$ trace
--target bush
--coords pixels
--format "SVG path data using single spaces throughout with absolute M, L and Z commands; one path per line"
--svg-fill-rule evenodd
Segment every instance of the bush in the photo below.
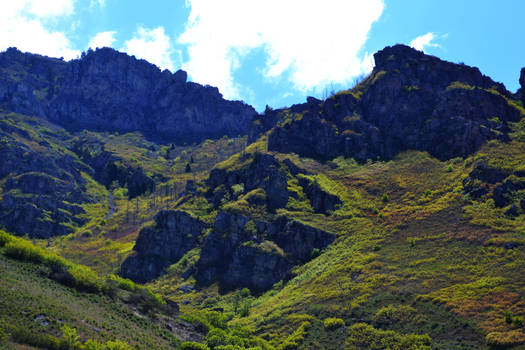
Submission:
M 525 335 L 519 330 L 514 330 L 507 332 L 494 332 L 488 333 L 486 337 L 486 341 L 489 346 L 498 347 L 506 347 L 513 346 L 521 344 L 525 342 Z
M 348 328 L 348 336 L 346 342 L 346 348 L 353 349 L 381 350 L 385 349 L 396 350 L 430 350 L 431 339 L 428 335 L 402 334 L 389 330 L 383 330 L 377 329 L 370 325 L 363 323 L 357 323 Z
M 387 194 L 383 194 L 382 198 L 382 202 L 386 203 L 389 202 L 390 198 L 389 197 Z
M 389 305 L 379 309 L 375 315 L 374 319 L 376 323 L 386 325 L 390 324 L 408 322 L 414 319 L 414 317 L 417 313 L 417 310 L 410 306 L 406 305 Z
M 6 245 L 8 243 L 12 241 L 12 236 L 8 234 L 4 231 L 0 230 L 0 247 L 2 247 Z
M 250 290 L 248 288 L 244 288 L 240 291 L 241 297 L 245 298 L 250 296 L 251 294 Z
M 61 350 L 61 344 L 58 338 L 50 335 L 45 335 L 39 334 L 24 328 L 14 328 L 12 333 L 12 337 L 15 342 L 40 348 L 52 350 Z
M 132 347 L 128 344 L 125 342 L 118 340 L 114 340 L 116 341 L 108 341 L 105 345 L 103 349 L 106 350 L 133 350 L 133 347 Z
M 245 300 L 242 304 L 240 310 L 240 315 L 241 317 L 245 317 L 249 315 L 250 313 L 251 305 L 251 301 L 249 300 Z
M 505 311 L 504 315 L 505 321 L 507 324 L 511 324 L 512 322 L 513 316 L 512 312 L 511 312 L 507 310 L 508 311 Z
M 206 345 L 194 342 L 183 342 L 181 345 L 181 349 L 184 350 L 209 350 L 210 348 Z
M 326 318 L 323 323 L 325 329 L 328 330 L 334 330 L 344 326 L 345 324 L 343 320 L 339 318 Z
M 5 245 L 5 255 L 15 259 L 37 263 L 42 263 L 46 252 L 41 248 L 34 246 L 31 242 L 24 240 L 20 239 L 16 239 L 11 241 Z

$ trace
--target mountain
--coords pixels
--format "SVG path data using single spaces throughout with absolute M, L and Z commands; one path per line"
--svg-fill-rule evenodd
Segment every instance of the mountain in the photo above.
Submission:
M 117 337 L 120 348 L 248 349 L 458 349 L 525 348 L 525 280 L 525 118 L 525 68 L 519 76 L 521 87 L 515 94 L 471 66 L 447 62 L 400 44 L 376 52 L 373 72 L 356 85 L 322 100 L 309 97 L 305 103 L 258 113 L 245 103 L 224 100 L 217 89 L 188 82 L 185 71 L 163 72 L 149 63 L 105 47 L 68 62 L 9 49 L 0 55 L 0 221 L 6 232 L 0 231 L 0 294 L 0 342 L 16 349 L 28 345 L 44 348 L 119 349 L 110 341 Z M 23 312 L 10 312 L 10 305 L 17 305 Z
M 13 47 L 0 55 L 0 68 L 2 75 L 0 86 L 0 104 L 4 109 L 22 114 L 42 116 L 54 123 L 73 131 L 89 130 L 118 132 L 122 133 L 137 131 L 157 141 L 161 140 L 178 143 L 201 141 L 208 138 L 245 134 L 256 112 L 252 107 L 240 102 L 225 101 L 217 88 L 187 82 L 187 73 L 180 70 L 173 74 L 166 70 L 162 72 L 154 65 L 108 48 L 90 51 L 80 59 L 67 62 L 31 54 L 24 54 Z
M 401 151 L 412 149 L 426 151 L 440 159 L 448 159 L 458 156 L 464 157 L 472 153 L 488 140 L 493 139 L 508 140 L 509 123 L 521 120 L 521 110 L 512 105 L 513 95 L 502 85 L 481 74 L 479 70 L 465 65 L 446 62 L 403 45 L 384 48 L 374 55 L 376 65 L 372 73 L 354 89 L 340 92 L 323 101 L 311 98 L 306 104 L 293 106 L 292 108 L 273 111 L 256 119 L 250 135 L 251 141 L 277 121 L 278 125 L 269 133 L 268 142 L 269 150 L 288 153 L 293 152 L 303 156 L 327 160 L 339 156 L 352 157 L 360 161 L 383 159 L 391 159 Z

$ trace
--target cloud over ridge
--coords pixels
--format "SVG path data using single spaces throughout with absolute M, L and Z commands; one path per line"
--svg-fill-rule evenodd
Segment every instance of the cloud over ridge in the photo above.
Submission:
M 287 1 L 267 0 L 244 1 L 240 0 L 187 0 L 186 5 L 192 7 L 185 32 L 178 37 L 179 43 L 188 45 L 189 58 L 183 65 L 195 81 L 218 86 L 227 98 L 238 97 L 240 86 L 233 80 L 233 73 L 240 65 L 241 60 L 254 49 L 263 48 L 267 57 L 265 67 L 261 67 L 262 74 L 269 79 L 281 79 L 285 74 L 296 89 L 304 91 L 330 83 L 347 83 L 354 77 L 370 69 L 370 61 L 369 56 L 360 52 L 366 40 L 372 24 L 379 18 L 385 6 L 382 0 L 350 0 L 346 1 L 332 0 L 319 1 L 311 0 L 291 0 Z

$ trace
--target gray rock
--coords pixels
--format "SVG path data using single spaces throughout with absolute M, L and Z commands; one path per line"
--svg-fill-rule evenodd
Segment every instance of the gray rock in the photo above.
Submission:
M 187 73 L 180 70 L 173 74 L 159 69 L 154 65 L 108 48 L 89 52 L 80 59 L 67 62 L 38 55 L 22 53 L 14 48 L 0 54 L 0 71 L 7 70 L 13 74 L 5 74 L 0 81 L 0 103 L 9 109 L 23 114 L 43 116 L 71 130 L 100 130 L 124 132 L 139 131 L 155 140 L 165 140 L 178 143 L 201 141 L 207 138 L 218 138 L 224 135 L 233 136 L 247 133 L 250 124 L 256 113 L 252 107 L 239 101 L 228 101 L 223 99 L 217 88 L 187 82 Z
M 274 221 L 255 220 L 243 215 L 219 212 L 213 229 L 203 242 L 200 258 L 197 264 L 196 280 L 204 286 L 218 281 L 222 289 L 226 290 L 246 287 L 254 291 L 264 291 L 280 280 L 286 278 L 294 264 L 308 262 L 314 248 L 322 249 L 332 242 L 336 236 L 331 234 L 283 217 L 279 217 Z
M 121 267 L 120 275 L 142 283 L 149 281 L 161 275 L 165 268 L 176 262 L 188 251 L 197 246 L 200 237 L 204 228 L 204 224 L 199 220 L 184 211 L 160 211 L 155 218 L 155 225 L 143 228 L 140 232 L 134 247 L 135 254 L 127 258 L 124 262 Z

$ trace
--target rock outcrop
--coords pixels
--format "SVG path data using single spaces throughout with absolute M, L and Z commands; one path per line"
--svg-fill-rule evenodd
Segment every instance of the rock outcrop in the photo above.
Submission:
M 283 152 L 294 152 L 301 155 L 326 160 L 339 156 L 352 157 L 359 161 L 378 158 L 389 159 L 404 150 L 413 149 L 427 151 L 434 156 L 443 159 L 471 154 L 489 139 L 507 139 L 509 128 L 507 124 L 521 119 L 522 113 L 507 100 L 514 97 L 502 85 L 481 74 L 477 68 L 446 62 L 403 45 L 397 45 L 380 51 L 374 55 L 376 65 L 370 76 L 351 90 L 339 92 L 325 101 L 309 98 L 307 103 L 276 111 L 272 110 L 257 118 L 250 130 L 250 140 L 254 140 L 260 132 L 265 131 L 270 124 L 274 127 L 268 138 L 268 149 Z
M 279 217 L 274 221 L 257 220 L 243 215 L 219 212 L 212 230 L 203 243 L 200 259 L 197 264 L 197 281 L 205 286 L 217 281 L 224 290 L 246 287 L 254 291 L 262 291 L 268 289 L 275 283 L 287 276 L 294 265 L 308 261 L 314 248 L 322 249 L 332 242 L 336 236 L 329 233 L 283 217 Z
M 306 177 L 299 177 L 299 183 L 302 187 L 309 200 L 314 211 L 319 213 L 328 214 L 333 211 L 337 209 L 337 207 L 341 205 L 342 201 L 337 196 L 324 191 L 318 183 L 310 180 Z
M 134 254 L 127 258 L 122 265 L 120 275 L 142 283 L 147 282 L 161 275 L 165 268 L 176 262 L 188 251 L 197 246 L 201 237 L 204 226 L 202 222 L 183 211 L 160 211 L 155 218 L 155 225 L 143 228 L 140 232 L 134 248 Z
M 521 87 L 518 92 L 518 98 L 521 98 L 521 100 L 524 106 L 525 106 L 525 68 L 522 68 L 520 73 L 520 77 L 519 82 Z
M 498 168 L 488 165 L 486 161 L 478 161 L 471 172 L 468 177 L 463 180 L 464 192 L 476 200 L 492 198 L 496 207 L 504 207 L 513 203 L 516 198 L 518 191 L 525 190 L 525 172 L 522 171 L 512 172 L 507 169 Z M 517 211 L 517 206 L 514 207 L 511 213 Z
M 228 101 L 223 99 L 217 88 L 186 82 L 187 74 L 181 70 L 173 74 L 166 70 L 162 71 L 154 65 L 108 48 L 90 51 L 80 59 L 68 62 L 32 54 L 21 53 L 13 47 L 0 54 L 0 107 L 27 115 L 43 116 L 69 130 L 117 131 L 122 132 L 140 131 L 149 138 L 177 143 L 199 141 L 209 138 L 246 134 L 250 124 L 256 113 L 252 107 L 238 101 Z
M 215 204 L 219 203 L 222 198 L 228 193 L 232 193 L 232 187 L 241 183 L 244 188 L 243 192 L 249 192 L 255 189 L 260 188 L 264 190 L 266 195 L 268 208 L 272 210 L 286 206 L 288 199 L 287 182 L 287 178 L 286 174 L 281 167 L 281 163 L 274 157 L 268 154 L 260 153 L 242 155 L 238 162 L 241 166 L 231 167 L 219 167 L 212 170 L 207 181 L 210 190 L 209 194 Z
M 0 224 L 10 231 L 17 234 L 40 238 L 47 238 L 52 236 L 68 234 L 74 231 L 75 227 L 82 225 L 86 220 L 80 216 L 85 212 L 80 204 L 92 201 L 85 192 L 86 182 L 81 172 L 89 173 L 90 169 L 78 161 L 63 149 L 53 147 L 36 132 L 29 133 L 24 127 L 17 125 L 1 114 L 0 125 L 0 174 L 2 199 L 0 201 Z

